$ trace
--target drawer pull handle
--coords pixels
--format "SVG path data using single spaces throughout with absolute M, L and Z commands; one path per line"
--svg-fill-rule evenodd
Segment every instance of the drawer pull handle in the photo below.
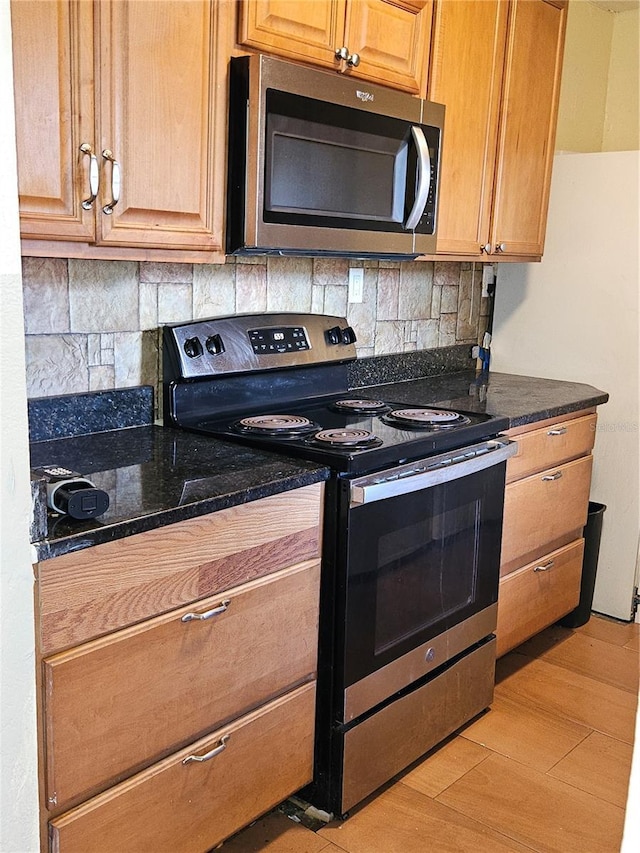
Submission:
M 226 734 L 220 740 L 220 744 L 204 755 L 200 756 L 190 755 L 182 760 L 182 764 L 185 765 L 191 762 L 205 762 L 215 757 L 225 750 L 228 741 L 231 735 Z
M 554 436 L 565 435 L 568 431 L 566 427 L 559 427 L 561 428 L 550 429 L 547 434 L 550 436 Z
M 554 564 L 554 560 L 550 560 L 545 563 L 537 566 L 532 570 L 535 572 L 543 572 L 547 571 L 552 568 Z
M 542 481 L 553 481 L 558 480 L 562 477 L 562 473 L 561 471 L 557 471 L 550 475 L 546 475 L 542 477 Z
M 230 604 L 230 600 L 223 600 L 220 605 L 212 609 L 201 614 L 193 613 L 187 613 L 181 617 L 181 621 L 186 623 L 194 620 L 205 621 L 223 613 L 227 610 Z

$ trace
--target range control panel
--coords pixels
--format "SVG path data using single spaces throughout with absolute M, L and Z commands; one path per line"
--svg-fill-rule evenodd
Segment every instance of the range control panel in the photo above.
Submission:
M 163 326 L 164 370 L 167 381 L 189 380 L 238 373 L 354 360 L 356 335 L 345 318 L 331 315 L 299 314 L 294 312 L 235 315 Z
M 248 335 L 255 354 L 282 353 L 305 350 L 309 350 L 310 346 L 305 328 L 301 326 L 294 327 L 272 327 L 248 330 Z

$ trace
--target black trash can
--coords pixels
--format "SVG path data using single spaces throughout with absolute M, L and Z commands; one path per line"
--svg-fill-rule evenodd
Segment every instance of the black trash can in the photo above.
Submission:
M 589 502 L 587 523 L 583 532 L 585 543 L 579 604 L 576 608 L 560 620 L 558 624 L 570 628 L 577 628 L 587 623 L 590 618 L 595 584 L 602 528 L 603 515 L 607 505 L 593 502 Z

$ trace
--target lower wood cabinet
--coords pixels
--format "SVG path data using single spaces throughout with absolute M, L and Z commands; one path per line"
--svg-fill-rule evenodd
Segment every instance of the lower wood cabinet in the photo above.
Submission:
M 50 821 L 51 853 L 204 853 L 233 833 L 255 816 L 260 815 L 311 780 L 315 706 L 315 683 L 305 685 L 199 740 L 119 785 Z
M 504 654 L 565 615 L 576 607 L 579 601 L 580 593 L 584 540 L 582 538 L 565 547 L 544 555 L 542 558 L 506 575 L 500 582 L 497 634 L 497 656 Z
M 507 435 L 518 442 L 518 454 L 508 460 L 507 467 L 498 607 L 497 654 L 502 655 L 573 610 L 579 602 L 584 544 L 583 529 L 587 521 L 596 415 L 592 410 L 542 421 L 508 431 Z
M 312 780 L 323 484 L 315 484 L 43 562 L 37 568 L 37 634 L 39 641 L 39 715 L 42 851 L 69 853 L 204 853 Z

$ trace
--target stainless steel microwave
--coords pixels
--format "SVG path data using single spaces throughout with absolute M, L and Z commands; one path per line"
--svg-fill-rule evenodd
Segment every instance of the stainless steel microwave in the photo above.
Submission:
M 441 158 L 444 106 L 345 76 L 259 55 L 231 59 L 226 249 L 229 254 L 328 255 L 353 257 L 410 258 L 435 252 L 439 166 Z

